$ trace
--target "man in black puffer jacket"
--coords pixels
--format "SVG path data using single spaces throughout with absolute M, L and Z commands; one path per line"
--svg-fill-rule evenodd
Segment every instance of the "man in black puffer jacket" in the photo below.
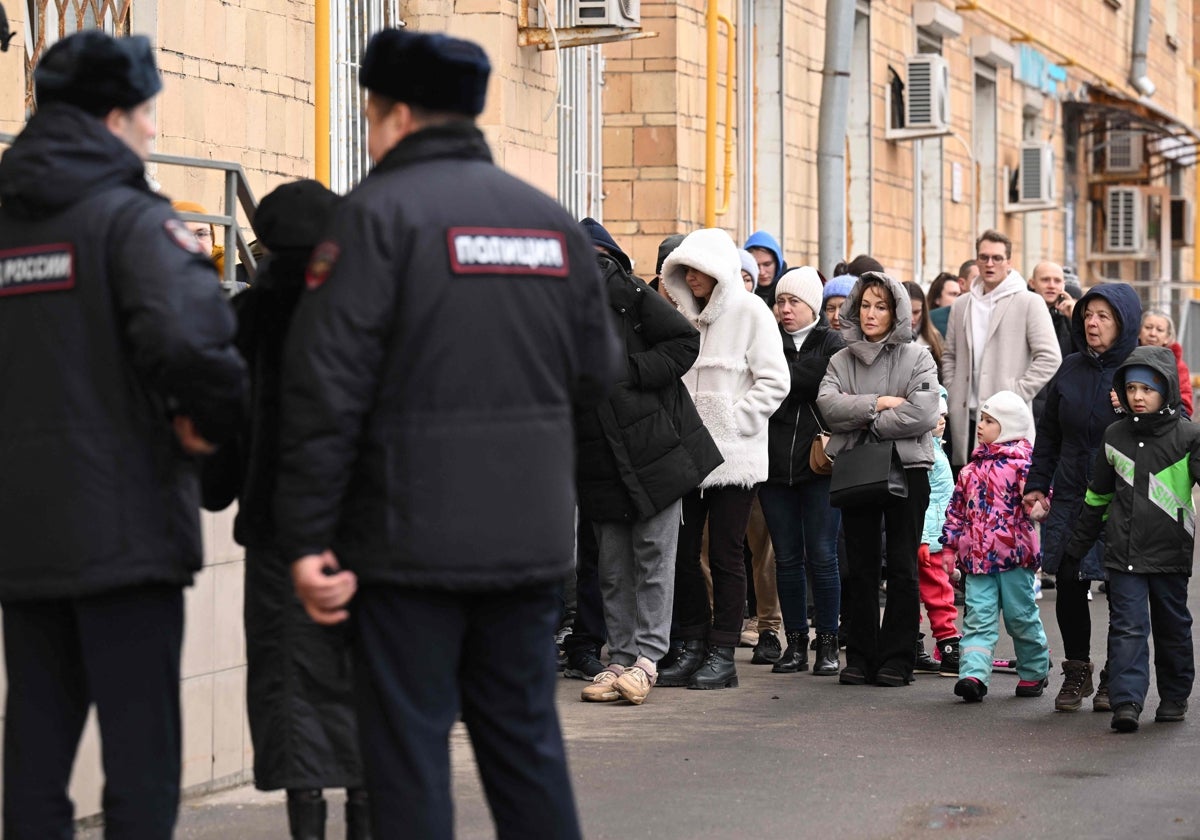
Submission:
M 0 367 L 4 383 L 0 409 L 0 590 L 9 691 L 5 724 L 4 837 L 43 838 L 72 836 L 72 809 L 66 792 L 72 760 L 90 703 L 96 704 L 103 745 L 106 826 L 113 837 L 170 838 L 177 814 L 181 760 L 179 690 L 184 588 L 202 565 L 198 484 L 191 455 L 209 452 L 238 426 L 245 386 L 245 367 L 233 347 L 234 319 L 207 258 L 167 201 L 147 188 L 143 167 L 155 133 L 151 100 L 162 87 L 149 41 L 140 37 L 114 39 L 95 29 L 67 37 L 48 49 L 33 74 L 39 109 L 0 162 Z
M 497 168 L 474 118 L 483 110 L 490 63 L 479 45 L 447 36 L 388 29 L 373 36 L 363 57 L 359 81 L 367 90 L 368 146 L 377 166 L 342 202 L 324 241 L 315 248 L 285 349 L 280 466 L 275 509 L 279 544 L 309 615 L 322 624 L 344 620 L 358 580 L 362 583 L 352 606 L 359 723 L 373 828 L 378 837 L 452 837 L 448 735 L 459 713 L 471 736 L 499 837 L 577 838 L 579 827 L 554 700 L 556 677 L 553 638 L 559 614 L 557 587 L 572 565 L 575 511 L 573 413 L 604 398 L 622 360 L 603 308 L 594 252 L 579 226 L 552 198 Z
M 667 653 L 672 615 L 675 559 L 681 498 L 724 461 L 679 377 L 691 367 L 699 353 L 699 333 L 685 317 L 632 273 L 629 259 L 599 222 L 586 218 L 583 223 L 598 251 L 597 258 L 629 364 L 610 396 L 596 408 L 577 414 L 578 478 L 581 521 L 593 525 L 599 552 L 599 574 L 611 663 L 581 692 L 584 701 L 606 702 L 622 699 L 641 704 L 657 678 L 657 664 Z

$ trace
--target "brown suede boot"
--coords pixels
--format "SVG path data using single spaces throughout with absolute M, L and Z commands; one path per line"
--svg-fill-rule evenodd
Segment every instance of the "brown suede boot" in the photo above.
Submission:
M 1093 663 L 1089 661 L 1075 660 L 1065 660 L 1062 664 L 1062 671 L 1064 675 L 1063 685 L 1055 700 L 1055 709 L 1059 711 L 1076 711 L 1081 708 L 1084 698 L 1091 695 L 1094 691 L 1093 680 Z

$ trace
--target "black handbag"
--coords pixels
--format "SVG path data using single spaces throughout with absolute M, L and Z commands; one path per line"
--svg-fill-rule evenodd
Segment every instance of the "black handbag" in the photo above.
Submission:
M 908 498 L 907 477 L 894 441 L 866 440 L 849 450 L 839 453 L 834 460 L 830 488 L 830 505 L 837 508 L 848 508 L 884 505 L 897 498 Z

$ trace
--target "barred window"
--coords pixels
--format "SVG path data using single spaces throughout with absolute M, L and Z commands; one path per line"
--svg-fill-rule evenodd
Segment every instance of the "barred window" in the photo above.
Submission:
M 129 35 L 132 0 L 26 0 L 27 12 L 25 29 L 26 47 L 25 103 L 27 116 L 34 110 L 33 70 L 46 48 L 67 35 L 88 29 L 99 28 L 115 36 Z
M 358 85 L 358 71 L 363 52 L 371 35 L 382 29 L 402 25 L 398 0 L 349 0 L 331 4 L 330 36 L 331 43 L 330 189 L 343 194 L 361 181 L 370 169 L 366 138 L 366 125 L 363 113 L 363 96 Z

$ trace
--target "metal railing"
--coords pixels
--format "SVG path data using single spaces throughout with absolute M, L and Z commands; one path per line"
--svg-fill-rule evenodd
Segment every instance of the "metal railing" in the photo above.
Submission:
M 236 252 L 251 281 L 257 274 L 257 261 L 242 231 L 237 218 L 237 208 L 239 204 L 252 229 L 257 205 L 241 163 L 155 153 L 149 157 L 149 162 L 172 166 L 220 171 L 224 173 L 223 213 L 207 214 L 177 212 L 182 220 L 223 226 L 225 231 L 224 238 L 225 258 L 221 284 L 227 293 L 232 294 L 236 287 L 236 261 L 229 256 Z M 15 138 L 12 134 L 0 133 L 0 144 L 11 145 Z

